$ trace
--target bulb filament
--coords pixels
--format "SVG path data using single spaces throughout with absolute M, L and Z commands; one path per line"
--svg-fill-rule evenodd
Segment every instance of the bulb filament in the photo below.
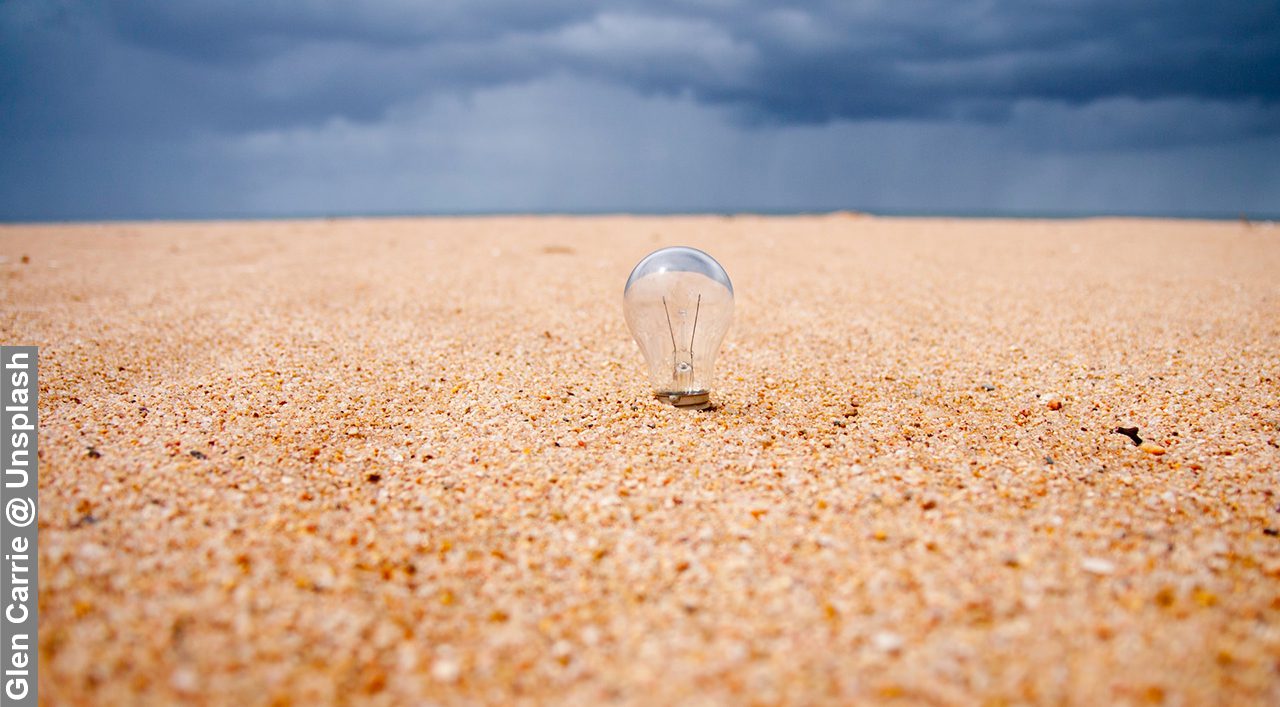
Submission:
M 693 347 L 696 336 L 696 329 L 699 316 L 702 296 L 700 293 L 697 298 L 693 323 L 688 347 L 684 350 L 677 344 L 668 304 L 665 295 L 662 299 L 673 346 L 673 378 L 676 384 L 686 390 L 692 390 L 693 374 Z

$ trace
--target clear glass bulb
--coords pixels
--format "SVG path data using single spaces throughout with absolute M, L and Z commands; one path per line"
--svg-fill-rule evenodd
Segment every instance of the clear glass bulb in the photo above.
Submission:
M 716 357 L 722 341 L 732 322 L 734 301 L 732 283 L 721 265 L 705 252 L 687 247 L 668 247 L 650 254 L 638 263 L 629 276 L 624 291 L 624 312 L 627 323 L 648 365 L 651 381 L 657 397 L 678 407 L 702 409 L 708 407 Z

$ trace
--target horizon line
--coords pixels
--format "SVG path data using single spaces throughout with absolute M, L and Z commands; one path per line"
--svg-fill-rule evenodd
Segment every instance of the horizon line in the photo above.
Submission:
M 316 221 L 369 219 L 538 217 L 687 217 L 694 216 L 747 217 L 781 217 L 846 215 L 868 217 L 907 218 L 947 218 L 985 220 L 1079 220 L 1112 218 L 1162 220 L 1237 221 L 1247 223 L 1280 221 L 1280 213 L 1241 211 L 1235 214 L 1217 210 L 1160 212 L 1154 211 L 1071 210 L 891 209 L 835 208 L 752 208 L 736 209 L 714 208 L 664 209 L 478 209 L 403 211 L 360 211 L 338 212 L 303 211 L 285 214 L 244 212 L 221 214 L 215 213 L 92 217 L 56 217 L 12 218 L 0 216 L 0 226 L 114 223 L 295 221 Z

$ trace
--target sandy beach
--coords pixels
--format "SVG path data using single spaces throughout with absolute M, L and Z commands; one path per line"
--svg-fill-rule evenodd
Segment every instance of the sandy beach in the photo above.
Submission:
M 809 217 L 565 217 L 0 226 L 0 333 L 7 344 L 40 344 L 40 694 L 46 704 L 398 704 L 469 703 L 650 704 L 904 703 L 911 704 L 1280 704 L 1280 227 L 1232 222 L 1093 219 L 1067 221 L 900 219 L 841 214 Z M 719 357 L 713 411 L 678 411 L 652 398 L 642 359 L 621 315 L 622 287 L 632 266 L 652 249 L 680 243 L 711 252 L 733 277 L 737 312 Z

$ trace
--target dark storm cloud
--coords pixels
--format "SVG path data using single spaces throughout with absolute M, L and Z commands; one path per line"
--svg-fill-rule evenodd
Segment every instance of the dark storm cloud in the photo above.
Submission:
M 935 6 L 916 15 L 924 20 L 905 25 L 878 16 L 865 23 L 851 17 L 834 20 L 842 37 L 875 37 L 864 46 L 846 42 L 814 52 L 802 52 L 783 42 L 770 47 L 771 61 L 747 90 L 731 95 L 782 119 L 808 120 L 897 116 L 1002 118 L 1017 100 L 1052 100 L 1075 104 L 1114 97 L 1274 101 L 1280 92 L 1280 24 L 1276 5 L 1194 12 L 1171 3 L 1141 3 L 1142 7 L 1115 8 L 1108 4 L 1019 3 L 989 4 L 990 10 L 970 16 L 963 9 Z
M 552 0 L 533 3 L 522 0 L 403 2 L 372 2 L 341 4 L 318 2 L 282 2 L 278 0 L 228 0 L 212 3 L 195 0 L 144 0 L 110 3 L 105 18 L 121 36 L 140 45 L 201 60 L 235 63 L 252 62 L 307 42 L 349 42 L 394 48 L 418 45 L 427 42 L 492 41 L 505 35 L 543 31 L 591 16 L 591 4 Z
M 1280 2 L 960 0 L 830 0 L 785 6 L 753 0 L 79 0 L 0 0 L 0 219 L 269 215 L 477 210 L 712 209 L 925 209 L 1166 213 L 1272 211 L 1280 177 Z
M 1279 130 L 1272 109 L 1280 98 L 1280 5 L 1271 0 L 1212 4 L 1194 1 L 1077 2 L 912 0 L 810 3 L 785 9 L 764 2 L 527 2 L 523 0 L 340 3 L 268 0 L 156 0 L 98 3 L 10 1 L 0 8 L 0 86 L 9 109 L 0 119 L 0 128 L 11 134 L 230 131 L 319 123 L 332 118 L 373 121 L 399 103 L 561 74 L 581 75 L 650 93 L 691 96 L 703 102 L 731 107 L 747 122 L 787 124 L 886 118 L 1006 120 L 1022 101 L 1046 101 L 1077 105 L 1110 99 L 1180 100 L 1233 103 L 1244 117 L 1212 123 L 1249 134 Z M 1196 139 L 1184 126 L 1171 140 Z

